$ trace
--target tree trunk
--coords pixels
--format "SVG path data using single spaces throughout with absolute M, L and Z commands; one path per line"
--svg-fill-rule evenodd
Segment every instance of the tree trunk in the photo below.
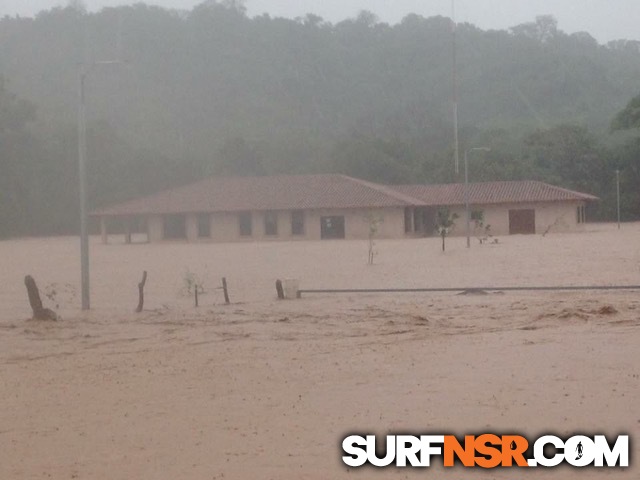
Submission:
M 53 311 L 47 308 L 43 308 L 43 306 L 37 286 L 32 276 L 28 275 L 23 279 L 28 293 L 29 302 L 33 312 L 33 320 L 50 320 L 55 321 L 59 319 L 58 315 Z
M 146 283 L 147 275 L 147 271 L 144 271 L 143 274 L 142 279 L 140 283 L 138 283 L 139 295 L 139 300 L 138 305 L 135 311 L 136 313 L 140 313 L 142 311 L 144 303 L 144 287 Z
M 225 276 L 222 279 L 222 285 L 225 303 L 226 304 L 230 304 L 230 299 L 229 299 L 227 283 Z

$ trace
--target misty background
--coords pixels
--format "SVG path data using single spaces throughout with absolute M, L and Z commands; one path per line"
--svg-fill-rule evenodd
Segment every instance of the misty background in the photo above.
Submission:
M 424 3 L 444 5 L 442 16 L 402 15 L 389 5 L 413 5 L 418 2 L 368 2 L 380 12 L 360 11 L 358 2 L 322 2 L 328 19 L 290 9 L 292 2 L 209 1 L 178 10 L 140 4 L 98 9 L 105 3 L 72 1 L 29 17 L 9 15 L 0 20 L 0 236 L 76 232 L 78 216 L 77 145 L 78 64 L 117 59 L 123 64 L 94 66 L 87 78 L 89 189 L 91 207 L 106 205 L 210 175 L 255 175 L 283 173 L 337 172 L 384 183 L 434 183 L 458 181 L 452 167 L 452 39 L 449 1 Z M 488 30 L 464 21 L 463 9 L 474 2 L 457 1 L 460 149 L 487 146 L 492 150 L 470 166 L 471 180 L 536 179 L 600 196 L 603 201 L 591 207 L 590 218 L 612 220 L 615 214 L 615 169 L 621 169 L 623 219 L 640 219 L 640 142 L 639 137 L 640 41 L 564 31 L 555 16 L 535 15 L 508 28 Z M 582 4 L 585 9 L 610 2 L 562 2 L 565 8 Z M 507 8 L 495 14 L 497 24 L 511 17 Z M 274 14 L 256 14 L 258 3 L 273 9 Z M 354 6 L 352 16 L 330 20 Z M 602 12 L 600 28 L 608 30 L 608 17 Z M 291 18 L 279 18 L 278 7 Z
M 640 30 L 637 25 L 640 17 L 640 1 L 631 0 L 561 0 L 448 0 L 246 0 L 245 5 L 249 16 L 261 15 L 266 12 L 272 16 L 292 19 L 312 13 L 334 23 L 356 16 L 362 10 L 372 11 L 383 22 L 396 23 L 412 12 L 427 17 L 439 15 L 451 17 L 452 5 L 455 5 L 456 21 L 469 22 L 483 29 L 505 29 L 530 21 L 540 15 L 553 15 L 564 32 L 573 33 L 582 31 L 587 32 L 602 43 L 618 39 L 640 40 Z M 33 16 L 41 11 L 69 4 L 68 0 L 4 0 L 0 6 L 0 16 L 9 15 Z M 153 0 L 146 3 L 166 8 L 190 10 L 203 0 Z M 131 5 L 138 2 L 129 0 L 83 0 L 88 11 L 95 12 L 105 7 Z

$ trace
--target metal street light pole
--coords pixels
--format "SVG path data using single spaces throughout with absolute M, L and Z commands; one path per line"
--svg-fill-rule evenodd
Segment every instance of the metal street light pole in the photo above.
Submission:
M 468 173 L 468 153 L 474 151 L 490 151 L 490 148 L 486 147 L 475 147 L 470 149 L 465 150 L 464 157 L 464 200 L 465 204 L 466 226 L 466 244 L 467 248 L 470 248 L 470 215 L 469 196 Z
M 616 181 L 617 195 L 616 197 L 617 201 L 617 228 L 620 229 L 620 174 L 620 170 L 616 168 Z
M 85 97 L 85 83 L 87 72 L 85 65 L 81 65 L 79 69 L 79 90 L 78 95 L 79 99 L 78 118 L 78 162 L 79 184 L 80 208 L 80 233 L 81 261 L 81 294 L 82 310 L 88 310 L 90 306 L 89 249 L 87 221 L 87 210 L 86 206 L 87 202 L 86 185 L 87 181 L 86 174 L 86 120 Z
M 457 33 L 457 28 L 455 10 L 455 0 L 451 0 L 451 5 L 452 51 L 452 95 L 453 113 L 454 135 L 454 164 L 455 174 L 459 175 L 459 145 L 458 122 L 458 112 L 457 63 L 457 41 L 456 37 Z
M 78 111 L 78 158 L 80 218 L 81 276 L 81 294 L 82 310 L 88 310 L 90 307 L 90 285 L 89 262 L 89 246 L 88 229 L 87 206 L 87 183 L 86 160 L 87 153 L 86 140 L 86 118 L 85 85 L 87 76 L 93 67 L 97 65 L 112 64 L 119 64 L 123 62 L 117 60 L 103 61 L 94 62 L 88 67 L 84 64 L 79 65 L 78 80 L 78 98 L 79 102 Z

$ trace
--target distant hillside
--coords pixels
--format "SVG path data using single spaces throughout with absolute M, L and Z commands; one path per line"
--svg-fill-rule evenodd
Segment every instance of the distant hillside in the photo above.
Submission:
M 421 120 L 450 121 L 451 79 L 451 24 L 447 18 L 411 15 L 395 26 L 376 22 L 375 16 L 363 12 L 358 18 L 331 25 L 312 15 L 298 21 L 267 17 L 248 18 L 240 8 L 207 2 L 187 13 L 141 5 L 107 9 L 92 15 L 69 8 L 43 12 L 34 19 L 6 18 L 0 20 L 0 70 L 12 91 L 38 105 L 41 119 L 73 122 L 76 109 L 76 64 L 84 58 L 95 60 L 121 58 L 130 62 L 124 66 L 98 67 L 89 80 L 89 104 L 91 117 L 106 119 L 138 144 L 172 154 L 208 155 L 225 138 L 238 135 L 254 140 L 297 135 L 322 140 L 335 138 L 348 129 L 379 128 L 407 112 Z M 514 27 L 511 31 L 483 31 L 465 23 L 458 28 L 458 52 L 461 125 L 469 127 L 488 128 L 522 126 L 546 127 L 565 122 L 577 122 L 601 131 L 637 91 L 640 77 L 640 42 L 620 42 L 602 46 L 587 34 L 568 35 L 558 30 L 552 18 L 542 16 L 534 23 Z

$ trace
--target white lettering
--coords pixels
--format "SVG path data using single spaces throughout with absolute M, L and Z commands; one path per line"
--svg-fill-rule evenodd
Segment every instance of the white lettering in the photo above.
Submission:
M 563 460 L 563 455 L 559 453 L 551 458 L 546 458 L 544 455 L 544 449 L 545 445 L 549 444 L 553 445 L 557 449 L 561 449 L 565 446 L 562 440 L 557 437 L 550 435 L 546 435 L 537 439 L 534 445 L 534 458 L 537 464 L 546 467 L 554 467 L 560 464 Z
M 601 435 L 596 435 L 594 439 L 597 453 L 595 457 L 595 467 L 602 467 L 604 463 L 603 460 L 606 459 L 607 466 L 614 467 L 618 459 L 620 460 L 620 467 L 629 467 L 629 437 L 625 435 L 618 436 L 613 448 L 614 449 L 610 449 L 605 436 Z

